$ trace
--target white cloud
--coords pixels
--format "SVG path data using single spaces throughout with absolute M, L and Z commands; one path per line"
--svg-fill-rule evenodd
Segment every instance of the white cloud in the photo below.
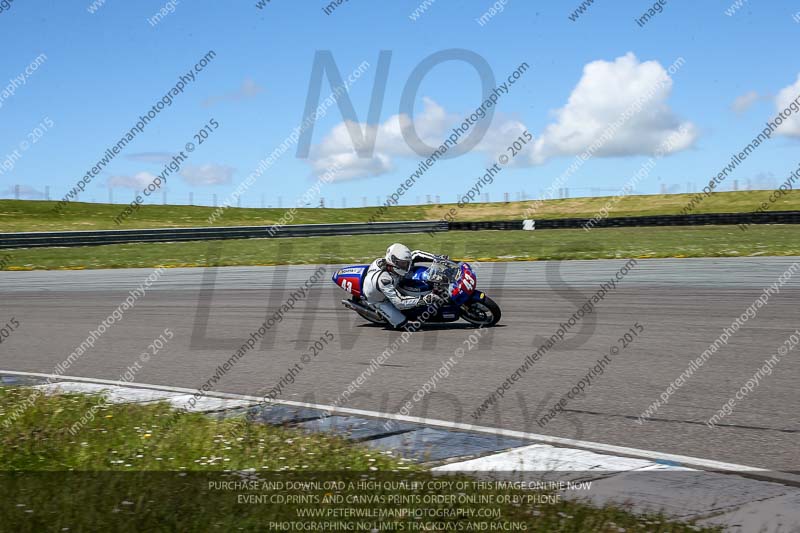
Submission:
M 165 164 L 170 161 L 171 161 L 175 154 L 167 152 L 143 152 L 141 153 L 134 153 L 124 156 L 128 159 L 133 161 L 158 164 Z
M 523 132 L 527 130 L 534 136 L 535 132 L 530 131 L 522 121 L 498 112 L 495 116 L 485 135 L 473 150 L 484 154 L 493 162 L 501 155 L 505 155 L 511 158 L 507 166 L 525 166 L 530 165 L 531 152 L 533 144 L 529 141 L 522 145 L 522 149 L 516 156 L 512 157 L 512 153 L 507 150 L 509 146 L 523 136 Z
M 143 189 L 153 181 L 156 176 L 148 172 L 140 172 L 132 176 L 118 175 L 111 176 L 107 181 L 107 186 L 110 188 L 114 188 Z
M 761 98 L 759 94 L 755 91 L 751 91 L 747 93 L 736 98 L 731 106 L 732 110 L 738 113 L 742 113 L 746 111 L 755 103 Z
M 540 136 L 531 130 L 521 120 L 496 113 L 485 135 L 472 152 L 485 154 L 492 162 L 502 154 L 508 155 L 506 148 L 527 129 L 535 137 L 510 164 L 517 166 L 539 165 L 554 157 L 580 154 L 592 148 L 592 154 L 601 157 L 651 155 L 669 139 L 672 153 L 689 148 L 698 137 L 695 124 L 678 119 L 666 103 L 672 88 L 672 81 L 665 68 L 655 61 L 641 62 L 630 53 L 613 61 L 595 61 L 586 65 L 583 74 L 564 107 L 556 111 L 556 121 L 546 127 Z M 342 166 L 335 179 L 340 180 L 382 175 L 393 170 L 395 157 L 418 159 L 425 149 L 411 150 L 402 134 L 403 130 L 411 125 L 410 118 L 403 113 L 391 117 L 379 125 L 351 124 L 364 133 L 377 135 L 373 158 L 358 158 L 346 122 L 339 123 L 310 152 L 309 161 L 316 175 L 320 175 L 335 164 Z M 453 127 L 463 122 L 463 115 L 448 112 L 430 98 L 423 98 L 424 109 L 413 118 L 418 135 L 428 146 L 440 146 Z M 615 124 L 613 135 L 607 135 L 608 128 Z
M 244 81 L 239 89 L 219 96 L 212 96 L 203 101 L 202 104 L 205 107 L 210 107 L 218 103 L 226 101 L 238 102 L 253 98 L 264 91 L 264 88 L 251 79 L 244 79 Z
M 539 164 L 555 157 L 581 154 L 594 145 L 593 155 L 600 157 L 647 155 L 653 154 L 663 142 L 683 129 L 687 133 L 681 134 L 672 152 L 680 151 L 691 146 L 698 136 L 695 124 L 681 121 L 667 105 L 673 82 L 664 67 L 656 61 L 640 62 L 632 52 L 611 61 L 597 60 L 586 65 L 581 78 L 569 97 L 565 106 L 556 111 L 557 122 L 547 126 L 542 134 L 536 140 L 531 158 L 532 163 Z M 609 127 L 618 124 L 610 138 L 600 142 Z M 642 110 L 630 112 L 640 105 Z
M 365 139 L 374 134 L 376 139 L 373 157 L 369 158 L 358 157 L 346 122 L 338 123 L 310 152 L 309 160 L 316 175 L 321 175 L 335 164 L 342 167 L 333 180 L 344 180 L 382 175 L 394 170 L 394 159 L 399 157 L 417 160 L 431 149 L 423 146 L 412 149 L 403 136 L 403 131 L 411 126 L 409 115 L 399 114 L 390 117 L 382 124 L 366 127 L 365 123 L 349 123 L 365 134 Z M 417 135 L 429 147 L 439 147 L 450 133 L 451 128 L 463 122 L 463 116 L 447 112 L 435 101 L 426 97 L 423 101 L 423 110 L 415 116 L 414 124 Z M 507 146 L 526 129 L 524 123 L 496 115 L 490 127 L 481 141 L 472 151 L 488 154 L 492 159 L 504 152 Z
M 403 131 L 412 125 L 410 118 L 404 114 L 390 116 L 383 124 L 367 126 L 363 123 L 342 122 L 335 126 L 322 140 L 320 144 L 311 148 L 309 159 L 315 174 L 320 175 L 337 163 L 342 168 L 335 176 L 334 180 L 343 180 L 384 174 L 393 170 L 393 157 L 419 157 L 408 145 L 403 136 Z M 424 108 L 415 118 L 416 131 L 422 140 L 431 146 L 437 146 L 441 144 L 447 124 L 455 121 L 455 117 L 448 115 L 442 107 L 429 98 L 423 98 Z M 375 134 L 375 146 L 372 158 L 359 158 L 354 147 L 354 140 L 350 136 L 348 125 L 359 129 L 366 139 Z
M 180 174 L 188 184 L 196 186 L 211 186 L 231 183 L 235 168 L 225 165 L 207 164 L 196 166 L 188 165 L 181 170 Z
M 794 84 L 781 90 L 776 97 L 775 101 L 778 112 L 783 112 L 786 108 L 790 108 L 793 113 L 786 121 L 785 119 L 776 131 L 780 134 L 795 137 L 800 137 L 800 111 L 799 103 L 795 101 L 800 97 L 800 74 L 797 80 Z M 790 106 L 794 106 L 793 110 Z

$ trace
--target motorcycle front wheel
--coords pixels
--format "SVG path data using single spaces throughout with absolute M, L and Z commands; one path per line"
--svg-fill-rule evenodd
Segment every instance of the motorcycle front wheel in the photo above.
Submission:
M 490 327 L 496 325 L 499 321 L 501 317 L 501 311 L 498 305 L 486 295 L 484 298 L 469 303 L 462 306 L 462 312 L 461 316 L 468 322 L 477 326 L 484 327 Z

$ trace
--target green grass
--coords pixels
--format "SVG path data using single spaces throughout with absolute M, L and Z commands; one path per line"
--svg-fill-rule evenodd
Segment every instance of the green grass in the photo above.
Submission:
M 0 261 L 5 261 L 7 270 L 54 269 L 203 266 L 209 264 L 224 266 L 243 265 L 364 263 L 384 254 L 387 244 L 400 240 L 410 247 L 450 254 L 453 258 L 479 260 L 523 260 L 615 258 L 775 256 L 800 255 L 800 227 L 789 225 L 754 225 L 744 232 L 736 226 L 657 227 L 629 228 L 564 229 L 560 230 L 451 232 L 434 234 L 341 236 L 331 237 L 233 240 L 200 242 L 128 244 L 62 248 L 37 248 L 0 251 Z
M 127 404 L 113 405 L 102 402 L 102 396 L 71 394 L 51 397 L 34 393 L 34 405 L 23 412 L 0 437 L 0 470 L 25 471 L 101 470 L 120 471 L 170 471 L 179 470 L 198 471 L 239 470 L 250 468 L 269 471 L 313 469 L 325 471 L 346 468 L 357 470 L 409 468 L 400 461 L 379 453 L 354 447 L 341 438 L 303 433 L 262 425 L 252 425 L 241 440 L 226 434 L 237 427 L 231 422 L 213 420 L 201 414 L 178 413 L 165 403 L 149 405 Z M 33 389 L 0 388 L 0 414 L 8 416 L 31 395 Z M 95 414 L 87 425 L 78 425 L 74 438 L 69 429 L 87 413 Z
M 210 482 L 249 480 L 343 482 L 371 480 L 429 482 L 435 479 L 431 474 L 389 454 L 349 443 L 342 438 L 250 423 L 245 432 L 234 431 L 235 421 L 176 412 L 163 403 L 112 405 L 101 401 L 101 396 L 72 394 L 45 396 L 23 388 L 0 388 L 0 423 L 12 420 L 0 435 L 0 523 L 6 531 L 202 531 L 269 530 L 268 521 L 307 520 L 298 517 L 297 508 L 376 508 L 370 505 L 273 503 L 245 504 L 238 501 L 238 495 L 381 494 L 388 496 L 399 492 L 383 489 L 364 491 L 338 489 L 225 490 Z M 528 531 L 689 531 L 700 531 L 688 525 L 672 523 L 659 516 L 635 516 L 616 507 L 598 509 L 562 500 L 556 503 L 517 505 L 436 503 L 409 506 L 428 509 L 500 509 L 499 522 L 525 523 Z M 424 492 L 433 495 L 478 494 L 473 487 L 460 491 L 427 487 Z M 75 433 L 68 430 L 89 412 L 96 415 Z M 524 494 L 518 491 L 488 489 L 479 494 Z M 21 416 L 9 417 L 21 405 L 29 405 Z M 436 523 L 463 521 L 446 518 Z M 469 480 L 462 477 L 447 477 L 451 480 Z M 249 472 L 245 477 L 232 471 Z M 378 505 L 386 509 L 398 505 Z
M 209 226 L 208 217 L 215 211 L 214 207 L 165 205 L 143 205 L 137 214 L 118 226 L 112 221 L 125 207 L 121 205 L 74 202 L 70 204 L 59 214 L 52 212 L 56 202 L 12 200 L 0 200 L 0 232 L 118 229 Z M 628 216 L 670 214 L 678 214 L 694 195 L 690 194 L 625 196 L 610 210 L 610 216 Z M 590 218 L 609 202 L 612 197 L 594 197 L 551 200 L 544 202 L 532 213 L 528 213 L 528 218 Z M 739 191 L 714 193 L 700 204 L 693 213 L 734 212 L 746 212 L 754 210 L 769 197 L 770 191 Z M 455 215 L 456 221 L 521 219 L 536 201 L 468 204 Z M 299 209 L 292 223 L 321 223 L 366 222 L 377 212 L 375 207 L 332 209 L 309 208 Z M 252 225 L 268 225 L 276 222 L 285 214 L 286 209 L 268 209 L 230 208 L 212 225 L 219 226 Z M 454 204 L 399 206 L 391 207 L 377 221 L 415 220 L 439 220 Z M 770 210 L 800 210 L 800 192 L 792 191 L 770 206 Z

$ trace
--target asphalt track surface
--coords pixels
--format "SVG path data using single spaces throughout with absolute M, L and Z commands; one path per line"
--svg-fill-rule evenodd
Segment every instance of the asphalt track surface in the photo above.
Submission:
M 669 400 L 650 421 L 640 425 L 636 419 L 753 301 L 800 257 L 640 260 L 615 288 L 547 354 L 527 371 L 478 422 L 470 415 L 516 368 L 547 337 L 624 264 L 625 260 L 489 263 L 477 264 L 478 286 L 498 302 L 504 314 L 500 325 L 482 338 L 477 349 L 468 352 L 426 398 L 413 404 L 411 415 L 691 456 L 784 471 L 800 471 L 800 394 L 798 388 L 800 346 L 785 356 L 767 377 L 713 430 L 703 423 L 714 415 L 800 325 L 800 270 L 702 367 Z M 171 269 L 63 374 L 117 380 L 167 327 L 176 336 L 135 373 L 135 382 L 197 388 L 318 268 L 316 266 Z M 327 330 L 336 338 L 285 387 L 281 399 L 330 405 L 400 334 L 370 325 L 338 303 L 346 294 L 329 280 L 336 266 L 327 266 L 327 273 L 308 295 L 212 388 L 219 392 L 262 395 L 274 387 Z M 151 273 L 150 269 L 8 272 L 0 273 L 0 326 L 13 317 L 21 324 L 0 345 L 0 369 L 50 373 Z M 395 414 L 473 332 L 464 322 L 422 329 L 361 385 L 343 406 Z M 570 401 L 565 410 L 543 428 L 536 423 L 638 321 L 645 330 L 628 348 L 621 351 L 582 396 Z

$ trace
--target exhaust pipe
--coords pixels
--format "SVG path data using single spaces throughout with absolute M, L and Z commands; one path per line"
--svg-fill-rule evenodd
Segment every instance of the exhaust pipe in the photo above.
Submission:
M 342 304 L 349 309 L 358 312 L 371 318 L 376 321 L 381 321 L 385 320 L 385 318 L 372 309 L 359 303 L 346 299 L 341 301 Z

